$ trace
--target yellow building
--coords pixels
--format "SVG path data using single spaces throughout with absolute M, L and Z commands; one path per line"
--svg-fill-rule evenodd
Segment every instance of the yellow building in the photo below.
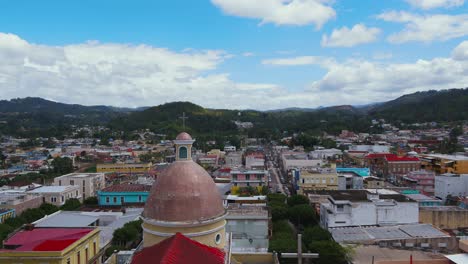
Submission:
M 0 253 L 0 263 L 5 264 L 35 264 L 39 263 L 58 264 L 77 264 L 100 263 L 98 256 L 99 250 L 99 230 L 94 228 L 34 228 L 30 230 L 26 229 L 18 232 L 8 239 L 4 241 L 4 248 Z
M 135 173 L 144 173 L 149 172 L 152 167 L 152 163 L 134 163 L 130 164 L 124 163 L 116 163 L 112 164 L 97 164 L 96 169 L 97 173 L 126 173 L 130 174 Z
M 314 169 L 307 169 L 301 170 L 298 183 L 297 184 L 299 188 L 298 193 L 302 194 L 307 191 L 312 190 L 338 190 L 338 176 L 335 170 L 331 168 L 318 168 Z
M 421 164 L 422 168 L 427 170 L 431 170 L 438 174 L 450 173 L 459 174 L 468 174 L 468 156 L 456 155 L 432 154 L 421 155 Z

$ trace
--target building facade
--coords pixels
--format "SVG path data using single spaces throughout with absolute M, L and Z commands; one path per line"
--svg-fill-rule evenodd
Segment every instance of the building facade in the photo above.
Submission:
M 268 184 L 268 171 L 266 170 L 255 170 L 239 169 L 235 169 L 230 171 L 231 177 L 231 182 L 233 186 L 244 187 L 250 186 L 254 187 L 261 186 L 267 186 Z
M 464 197 L 468 195 L 468 174 L 451 174 L 447 173 L 435 177 L 435 183 L 434 196 L 445 201 L 448 195 L 455 197 Z
M 42 195 L 43 199 L 43 202 L 49 203 L 53 204 L 57 206 L 61 206 L 69 199 L 74 198 L 79 199 L 81 202 L 82 200 L 81 188 L 77 185 L 69 185 L 65 186 L 45 186 L 41 187 L 28 191 L 28 193 Z
M 300 171 L 298 186 L 298 193 L 303 194 L 308 191 L 323 190 L 338 190 L 338 175 L 334 169 L 328 168 L 317 168 L 313 169 L 304 169 Z
M 426 154 L 422 156 L 422 167 L 427 170 L 431 170 L 438 174 L 452 173 L 455 174 L 468 174 L 468 156 L 455 155 L 433 154 Z
M 95 257 L 99 251 L 99 230 L 92 228 L 34 228 L 31 230 L 23 230 L 16 233 L 12 236 L 4 241 L 4 248 L 0 253 L 0 263 L 5 264 L 15 264 L 19 263 L 26 264 L 46 263 L 53 264 L 71 264 L 100 263 Z M 94 262 L 90 261 L 97 260 Z
M 78 185 L 81 189 L 83 200 L 89 197 L 93 197 L 97 195 L 97 192 L 105 187 L 105 173 L 72 173 L 54 178 L 53 186 L 76 185 Z
M 98 204 L 101 206 L 114 206 L 133 205 L 144 204 L 147 200 L 151 187 L 150 185 L 136 184 L 119 184 L 110 186 L 102 190 L 97 192 L 98 200 Z
M 380 194 L 386 192 L 372 192 L 365 190 L 352 190 L 350 191 L 334 191 L 328 192 L 329 197 L 328 202 L 321 204 L 320 211 L 320 225 L 324 228 L 346 227 L 351 226 L 394 225 L 403 224 L 418 223 L 419 219 L 418 203 L 400 194 Z
M 271 230 L 271 218 L 267 207 L 253 204 L 250 205 L 246 204 L 235 203 L 229 205 L 227 209 L 228 213 L 226 217 L 227 224 L 226 225 L 226 232 L 232 233 L 232 247 L 234 251 L 247 252 L 268 252 L 269 239 Z

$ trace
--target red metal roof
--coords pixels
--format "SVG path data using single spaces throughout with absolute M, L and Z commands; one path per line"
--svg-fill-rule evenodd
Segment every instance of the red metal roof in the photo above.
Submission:
M 387 161 L 392 162 L 407 162 L 420 161 L 419 158 L 415 157 L 399 157 L 395 155 L 396 156 L 387 156 L 385 157 Z
M 151 186 L 150 185 L 136 184 L 116 184 L 118 185 L 113 185 L 106 188 L 101 191 L 103 192 L 149 192 L 151 188 Z
M 2 251 L 62 251 L 74 243 L 94 230 L 91 228 L 36 228 L 29 231 L 23 230 L 15 234 L 7 240 L 4 243 L 5 248 L 20 246 L 15 249 L 6 249 Z
M 145 248 L 134 255 L 132 260 L 132 264 L 150 264 L 154 263 L 167 264 L 181 264 L 192 263 L 215 264 L 223 264 L 224 262 L 225 253 L 221 250 L 217 248 L 211 247 L 190 239 L 179 233 L 176 233 L 175 235 L 153 246 Z

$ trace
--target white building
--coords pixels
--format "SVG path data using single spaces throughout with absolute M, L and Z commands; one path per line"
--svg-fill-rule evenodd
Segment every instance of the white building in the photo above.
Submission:
M 69 199 L 74 198 L 82 200 L 81 188 L 77 185 L 69 185 L 65 186 L 45 186 L 34 189 L 27 192 L 28 193 L 42 195 L 43 197 L 43 202 L 51 203 L 57 206 L 62 206 Z
M 395 225 L 404 224 L 418 223 L 419 219 L 419 214 L 418 203 L 405 196 L 392 191 L 384 190 L 362 190 L 332 191 L 328 192 L 329 197 L 327 202 L 321 204 L 320 211 L 320 225 L 324 228 L 344 227 L 355 226 Z
M 364 151 L 372 153 L 389 153 L 390 149 L 390 146 L 388 145 L 352 145 L 350 146 L 349 147 L 349 151 Z
M 319 167 L 322 165 L 324 165 L 324 161 L 321 159 L 311 159 L 306 153 L 298 152 L 286 152 L 288 153 L 283 153 L 281 156 L 282 164 L 283 168 L 282 168 L 284 173 L 291 169 L 298 168 L 296 169 L 308 168 Z
M 242 165 L 242 152 L 228 152 L 225 157 L 225 165 L 228 167 L 237 167 Z
M 309 152 L 309 157 L 313 159 L 323 159 L 332 158 L 338 156 L 342 154 L 342 151 L 338 149 L 333 148 L 331 149 L 319 149 Z
M 445 201 L 448 195 L 455 196 L 468 196 L 468 174 L 451 174 L 447 173 L 435 177 L 435 188 L 434 192 L 434 196 Z
M 105 188 L 105 177 L 104 173 L 71 173 L 55 178 L 53 184 L 55 186 L 76 185 L 80 187 L 83 199 L 89 198 L 87 197 L 97 196 L 97 191 L 101 190 Z

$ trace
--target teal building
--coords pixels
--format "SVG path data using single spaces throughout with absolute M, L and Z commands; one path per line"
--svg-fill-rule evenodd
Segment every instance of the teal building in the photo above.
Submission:
M 150 191 L 152 185 L 134 184 L 118 184 L 106 188 L 98 192 L 98 204 L 101 206 L 119 206 L 144 204 L 146 201 Z

